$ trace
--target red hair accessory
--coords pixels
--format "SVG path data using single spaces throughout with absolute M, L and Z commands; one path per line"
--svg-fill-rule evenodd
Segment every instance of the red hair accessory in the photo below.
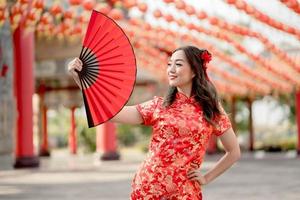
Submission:
M 203 66 L 206 71 L 207 66 L 206 68 L 206 64 L 210 62 L 212 58 L 211 54 L 206 50 L 203 52 L 202 51 L 201 58 L 203 61 Z
M 210 81 L 210 80 L 207 73 L 207 66 L 206 64 L 210 62 L 212 58 L 211 54 L 206 50 L 204 50 L 201 54 L 200 56 L 202 60 L 203 63 L 202 64 L 205 75 L 208 81 Z

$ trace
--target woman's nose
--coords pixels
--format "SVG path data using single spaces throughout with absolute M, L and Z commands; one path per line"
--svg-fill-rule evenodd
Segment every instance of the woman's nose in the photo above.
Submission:
M 176 65 L 172 65 L 168 68 L 168 72 L 170 72 L 175 73 L 176 71 L 175 67 L 174 66 Z

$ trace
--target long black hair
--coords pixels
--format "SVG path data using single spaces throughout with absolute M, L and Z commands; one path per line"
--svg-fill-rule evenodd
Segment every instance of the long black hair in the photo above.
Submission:
M 215 87 L 209 79 L 207 75 L 205 62 L 201 56 L 205 52 L 209 54 L 207 50 L 198 48 L 194 46 L 184 46 L 174 50 L 172 54 L 177 51 L 181 50 L 183 51 L 190 66 L 192 70 L 195 74 L 192 81 L 192 94 L 195 95 L 195 100 L 199 103 L 203 110 L 205 119 L 211 124 L 214 125 L 212 120 L 216 115 L 220 115 L 221 113 L 219 106 L 219 98 Z M 163 106 L 167 107 L 172 104 L 175 99 L 176 93 L 178 92 L 176 86 L 169 86 L 168 92 L 164 99 Z

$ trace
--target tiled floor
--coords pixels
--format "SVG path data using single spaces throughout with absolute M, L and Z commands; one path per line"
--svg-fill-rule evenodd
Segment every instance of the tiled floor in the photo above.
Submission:
M 138 152 L 125 150 L 127 151 L 122 151 L 122 161 L 99 162 L 96 155 L 83 155 L 71 156 L 64 151 L 53 151 L 50 159 L 42 159 L 40 169 L 18 170 L 9 169 L 0 171 L 0 199 L 7 200 L 51 200 L 69 200 L 82 200 L 125 200 L 129 199 L 130 187 L 130 183 L 135 171 L 142 160 L 144 156 Z M 241 160 L 212 183 L 203 187 L 203 195 L 205 200 L 300 200 L 300 158 L 295 158 L 293 153 L 285 154 L 266 154 L 259 152 L 255 154 L 243 153 Z M 202 167 L 203 172 L 213 166 L 222 155 L 215 156 L 207 156 L 205 162 Z

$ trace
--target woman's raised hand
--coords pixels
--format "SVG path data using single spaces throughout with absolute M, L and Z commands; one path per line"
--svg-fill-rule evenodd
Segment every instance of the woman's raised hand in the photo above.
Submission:
M 77 72 L 82 70 L 83 63 L 82 62 L 79 58 L 76 58 L 74 59 L 68 63 L 68 71 L 72 76 L 75 81 L 80 88 L 81 90 L 81 86 L 79 77 Z

